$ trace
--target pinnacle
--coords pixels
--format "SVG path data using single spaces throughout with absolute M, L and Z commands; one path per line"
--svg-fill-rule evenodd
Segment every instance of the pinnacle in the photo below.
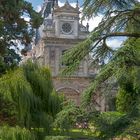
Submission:
M 68 5 L 69 5 L 69 1 L 67 0 L 66 0 L 65 4 Z

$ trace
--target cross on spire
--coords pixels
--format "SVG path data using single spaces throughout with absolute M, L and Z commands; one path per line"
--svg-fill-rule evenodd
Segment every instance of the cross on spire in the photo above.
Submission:
M 78 0 L 76 2 L 76 7 L 78 8 L 79 7 L 79 3 Z
M 66 1 L 66 2 L 64 3 L 69 4 L 69 1 L 67 0 Z

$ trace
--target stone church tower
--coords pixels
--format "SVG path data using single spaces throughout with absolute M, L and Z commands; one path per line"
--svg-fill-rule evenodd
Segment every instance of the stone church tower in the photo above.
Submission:
M 44 23 L 43 24 L 37 31 L 35 42 L 32 50 L 30 53 L 31 57 L 39 62 L 39 64 L 45 66 L 49 66 L 52 72 L 54 86 L 55 86 L 57 92 L 61 94 L 62 93 L 64 94 L 66 98 L 73 100 L 78 106 L 80 103 L 80 98 L 81 94 L 89 84 L 90 82 L 91 74 L 92 76 L 97 73 L 97 69 L 95 68 L 90 69 L 89 66 L 89 56 L 86 57 L 80 65 L 78 70 L 75 74 L 68 78 L 59 76 L 59 72 L 65 67 L 62 62 L 61 60 L 61 56 L 63 55 L 65 51 L 73 47 L 78 43 L 84 40 L 88 37 L 89 33 L 88 28 L 89 28 L 88 23 L 86 27 L 82 25 L 79 21 L 80 20 L 79 15 L 80 13 L 78 3 L 77 1 L 76 7 L 72 7 L 68 1 L 66 0 L 64 6 L 60 7 L 59 6 L 57 1 L 51 0 L 45 0 L 41 11 L 44 19 Z M 104 101 L 101 97 L 97 96 L 95 98 L 96 105 L 99 110 L 105 110 L 105 105 Z

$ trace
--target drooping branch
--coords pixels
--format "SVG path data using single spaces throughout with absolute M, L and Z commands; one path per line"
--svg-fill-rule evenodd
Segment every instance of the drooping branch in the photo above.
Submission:
M 130 0 L 125 0 L 128 1 L 124 3 L 119 2 L 119 3 L 114 0 L 110 1 L 106 1 L 100 0 L 99 1 L 85 0 L 84 8 L 83 12 L 85 17 L 89 17 L 95 15 L 102 13 L 103 16 L 101 21 L 98 26 L 92 31 L 87 40 L 77 45 L 65 55 L 64 55 L 63 59 L 64 59 L 66 63 L 70 61 L 75 62 L 74 65 L 69 66 L 66 71 L 73 71 L 77 69 L 78 67 L 79 62 L 83 60 L 87 54 L 88 55 L 91 51 L 92 53 L 93 61 L 100 60 L 97 62 L 101 63 L 99 62 L 103 60 L 107 60 L 111 58 L 116 50 L 115 50 L 109 46 L 106 42 L 107 39 L 113 37 L 119 37 L 136 38 L 140 38 L 140 34 L 138 29 L 136 28 L 139 27 L 138 20 L 139 22 L 139 16 L 140 10 L 137 6 L 135 2 Z M 104 6 L 104 12 L 102 9 Z M 118 47 L 120 46 L 115 46 Z
M 103 41 L 105 45 L 106 43 L 105 44 L 106 40 L 106 39 L 110 37 L 131 37 L 140 38 L 140 33 L 135 33 L 121 32 L 115 32 L 111 33 L 103 35 L 103 37 L 101 37 L 95 39 L 99 41 L 96 43 L 96 45 L 100 43 L 102 41 Z
M 103 38 L 113 37 L 117 36 L 115 37 L 120 37 L 118 36 L 123 37 L 121 36 L 128 37 L 133 37 L 140 38 L 140 33 L 135 33 L 121 32 L 113 32 L 115 33 L 111 33 L 104 36 Z

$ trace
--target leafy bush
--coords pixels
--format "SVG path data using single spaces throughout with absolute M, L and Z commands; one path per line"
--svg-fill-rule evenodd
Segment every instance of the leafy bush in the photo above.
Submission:
M 0 127 L 0 140 L 35 140 L 34 134 L 33 136 L 30 131 L 25 129 L 26 128 L 21 128 L 17 126 L 16 127 L 12 127 L 4 126 L 5 127 Z
M 76 123 L 78 114 L 79 114 L 79 110 L 73 102 L 69 101 L 68 101 L 66 105 L 67 106 L 64 106 L 62 111 L 61 111 L 56 115 L 56 119 L 55 120 L 54 125 L 56 128 L 60 128 L 61 131 L 67 131 L 73 127 L 74 127 L 75 123 Z
M 13 103 L 3 97 L 5 96 L 0 93 L 0 123 L 1 125 L 6 124 L 10 125 L 11 126 L 15 126 L 15 125 L 17 121 L 16 116 L 15 118 L 16 114 L 16 111 Z

